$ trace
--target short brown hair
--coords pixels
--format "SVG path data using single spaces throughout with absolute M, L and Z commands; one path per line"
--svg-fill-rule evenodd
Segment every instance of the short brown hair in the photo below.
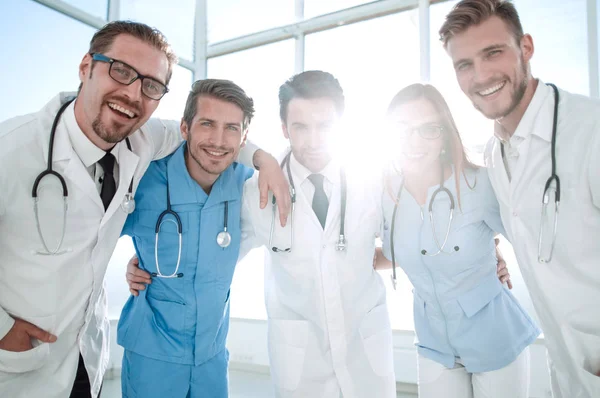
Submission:
M 131 21 L 112 21 L 105 25 L 95 33 L 90 42 L 89 53 L 104 53 L 109 51 L 116 37 L 122 34 L 130 35 L 148 44 L 164 53 L 168 61 L 168 71 L 165 83 L 167 86 L 172 76 L 173 65 L 177 64 L 178 60 L 166 38 L 160 31 L 145 24 Z
M 518 43 L 524 34 L 518 13 L 511 1 L 507 0 L 462 0 L 454 6 L 454 7 L 446 17 L 445 21 L 439 31 L 440 39 L 443 43 L 445 47 L 450 39 L 455 35 L 468 29 L 469 27 L 478 25 L 491 17 L 496 16 L 503 20 L 511 30 Z
M 237 105 L 243 111 L 244 119 L 242 128 L 245 130 L 249 125 L 254 114 L 254 103 L 252 98 L 248 96 L 241 87 L 229 80 L 215 79 L 205 79 L 194 82 L 191 89 L 186 102 L 183 119 L 189 128 L 197 112 L 197 99 L 200 97 L 209 97 L 217 99 Z
M 343 114 L 345 106 L 345 99 L 342 87 L 337 79 L 331 74 L 327 72 L 316 70 L 310 70 L 295 75 L 286 81 L 279 89 L 280 118 L 285 123 L 287 120 L 287 111 L 290 101 L 295 98 L 311 99 L 320 98 L 328 98 L 332 100 L 339 115 Z

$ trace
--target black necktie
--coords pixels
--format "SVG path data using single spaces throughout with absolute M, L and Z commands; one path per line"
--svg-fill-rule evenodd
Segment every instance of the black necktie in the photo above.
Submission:
M 315 187 L 315 191 L 312 203 L 312 207 L 319 221 L 323 228 L 324 228 L 327 216 L 328 206 L 328 200 L 323 187 L 324 176 L 320 174 L 311 174 L 308 178 Z
M 114 170 L 115 158 L 112 154 L 107 152 L 98 162 L 104 171 L 104 175 L 100 194 L 105 210 L 107 209 L 110 203 L 116 192 L 116 185 L 113 172 Z

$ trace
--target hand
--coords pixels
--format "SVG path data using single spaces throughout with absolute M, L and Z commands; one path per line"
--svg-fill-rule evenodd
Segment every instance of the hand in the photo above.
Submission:
M 264 209 L 268 202 L 268 192 L 272 191 L 276 200 L 279 213 L 280 222 L 282 227 L 286 225 L 291 206 L 291 199 L 289 189 L 289 185 L 279 164 L 275 158 L 269 154 L 259 149 L 255 152 L 253 160 L 256 167 L 260 169 L 259 176 L 260 204 L 260 208 Z
M 33 348 L 32 341 L 32 337 L 46 343 L 53 343 L 58 339 L 55 335 L 43 330 L 28 322 L 20 319 L 15 318 L 15 323 L 8 333 L 0 341 L 0 349 L 13 352 L 21 352 L 30 350 Z
M 135 254 L 130 260 L 127 266 L 126 279 L 129 286 L 129 290 L 133 296 L 138 296 L 140 290 L 145 290 L 147 284 L 152 284 L 151 275 L 147 272 L 139 268 L 139 259 Z
M 507 283 L 508 288 L 512 290 L 513 286 L 510 277 L 510 275 L 508 271 L 506 262 L 504 260 L 500 250 L 498 246 L 499 244 L 499 239 L 495 238 L 496 249 L 497 265 L 497 275 L 502 284 Z

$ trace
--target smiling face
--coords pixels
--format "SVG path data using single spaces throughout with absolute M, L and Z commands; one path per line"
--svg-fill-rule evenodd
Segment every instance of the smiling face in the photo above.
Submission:
M 500 119 L 517 112 L 519 120 L 526 107 L 523 100 L 529 85 L 532 80 L 529 68 L 529 62 L 533 54 L 533 42 L 531 36 L 525 34 L 518 42 L 514 34 L 503 20 L 496 16 L 492 16 L 478 25 L 472 26 L 463 31 L 452 36 L 447 43 L 447 52 L 451 56 L 458 82 L 462 90 L 470 99 L 475 107 L 489 119 Z
M 128 85 L 122 84 L 112 79 L 109 75 L 110 64 L 105 62 L 92 62 L 91 54 L 86 54 L 80 64 L 79 73 L 82 87 L 75 104 L 75 113 L 78 124 L 82 130 L 91 141 L 102 149 L 108 149 L 124 139 L 143 125 L 157 108 L 159 101 L 153 100 L 143 95 L 141 91 L 141 80 L 139 79 Z M 121 61 L 131 66 L 140 74 L 151 77 L 164 84 L 167 77 L 169 65 L 166 55 L 160 50 L 141 40 L 126 34 L 122 34 L 116 37 L 110 49 L 103 54 L 107 57 Z
M 197 112 L 189 126 L 183 119 L 181 123 L 182 136 L 187 142 L 187 149 L 186 164 L 191 176 L 207 191 L 221 173 L 230 166 L 237 157 L 246 137 L 246 132 L 244 128 L 245 115 L 241 108 L 235 104 L 208 96 L 201 96 L 197 98 Z
M 393 131 L 389 132 L 398 145 L 400 166 L 404 174 L 421 174 L 427 171 L 432 170 L 439 173 L 440 161 L 440 155 L 444 146 L 444 127 L 442 117 L 436 109 L 432 102 L 423 98 L 399 104 L 389 112 L 389 118 Z

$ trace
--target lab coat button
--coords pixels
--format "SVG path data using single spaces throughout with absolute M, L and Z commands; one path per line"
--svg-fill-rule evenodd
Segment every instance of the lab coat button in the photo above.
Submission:
M 517 212 L 515 211 L 511 214 L 515 217 L 517 217 Z

